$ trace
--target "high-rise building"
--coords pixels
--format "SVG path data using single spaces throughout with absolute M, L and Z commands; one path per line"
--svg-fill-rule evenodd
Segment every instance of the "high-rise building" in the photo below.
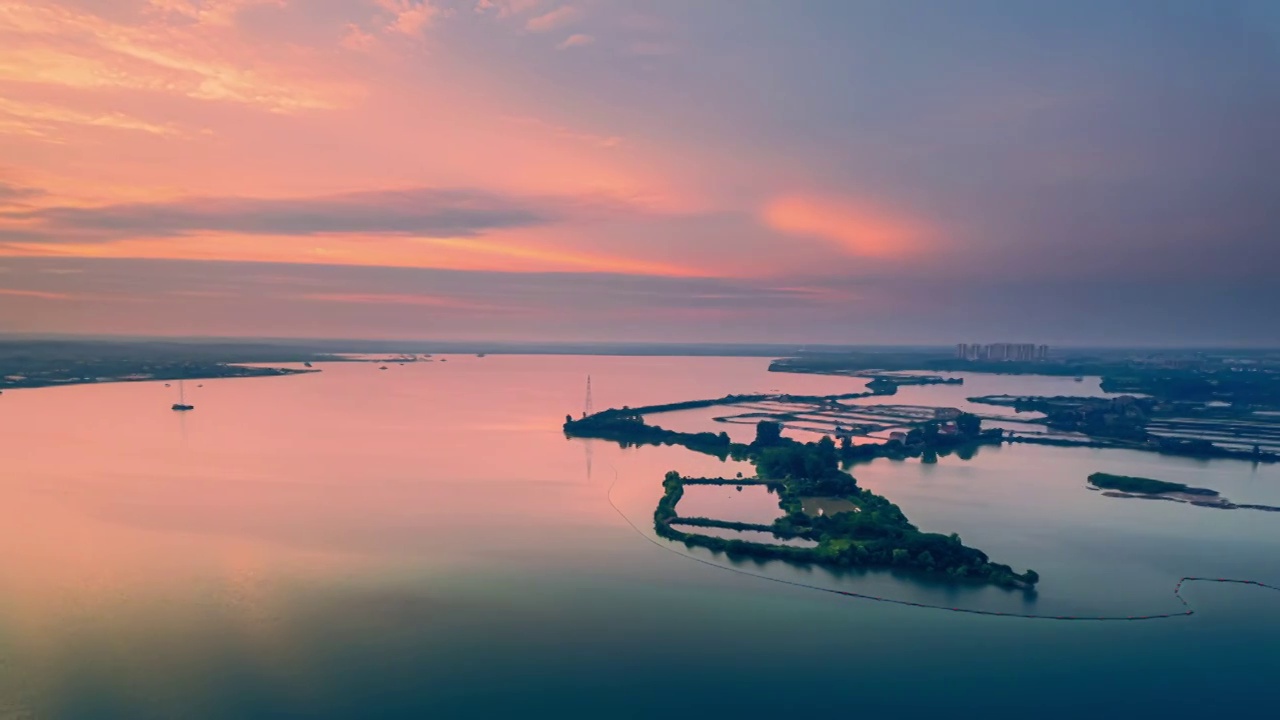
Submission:
M 995 343 L 989 344 L 961 343 L 956 346 L 956 358 L 965 360 L 974 361 L 1026 362 L 1047 360 L 1049 350 L 1047 345 L 1036 345 L 1032 343 Z

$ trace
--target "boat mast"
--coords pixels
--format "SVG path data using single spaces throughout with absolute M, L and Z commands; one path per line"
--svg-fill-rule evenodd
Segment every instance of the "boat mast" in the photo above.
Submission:
M 184 381 L 180 378 L 179 382 L 180 398 L 179 405 L 185 405 Z

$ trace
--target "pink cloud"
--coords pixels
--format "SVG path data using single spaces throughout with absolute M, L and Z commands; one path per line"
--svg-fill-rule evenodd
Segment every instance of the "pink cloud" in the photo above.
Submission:
M 802 195 L 779 196 L 767 203 L 762 212 L 763 221 L 771 228 L 791 235 L 816 238 L 836 245 L 849 254 L 862 257 L 891 258 L 915 254 L 929 233 L 924 223 L 899 213 L 894 213 L 857 198 Z
M 581 11 L 572 6 L 566 5 L 531 19 L 525 24 L 526 29 L 532 32 L 546 32 L 561 27 L 574 21 L 580 17 Z
M 589 45 L 595 42 L 595 37 L 584 34 L 573 34 L 557 45 L 557 49 L 563 50 L 574 47 Z
M 376 42 L 376 38 L 371 34 L 365 31 L 356 24 L 352 23 L 347 25 L 346 29 L 340 43 L 341 46 L 349 50 L 360 52 L 370 50 Z
M 229 26 L 234 24 L 237 16 L 242 9 L 257 5 L 266 5 L 283 6 L 288 0 L 202 0 L 147 0 L 151 9 L 161 14 L 171 14 L 187 18 L 194 21 L 198 24 L 210 26 Z
M 386 27 L 387 31 L 413 37 L 418 36 L 442 14 L 441 9 L 432 4 L 429 0 L 378 0 L 380 6 L 392 14 L 392 18 Z

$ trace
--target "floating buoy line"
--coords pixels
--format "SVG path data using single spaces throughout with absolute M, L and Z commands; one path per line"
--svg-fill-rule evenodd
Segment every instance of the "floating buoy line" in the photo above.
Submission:
M 1099 622 L 1104 621 L 1138 621 L 1168 619 L 1194 615 L 1195 611 L 1181 594 L 1183 586 L 1188 583 L 1196 582 L 1253 586 L 1273 591 L 1280 592 L 1280 587 L 1253 580 L 1242 579 L 1187 576 L 1178 579 L 1173 591 L 1174 596 L 1185 609 L 1179 612 L 1144 615 L 1122 616 L 1063 616 L 960 608 L 926 603 L 921 603 L 825 587 L 763 575 L 724 565 L 687 554 L 646 534 L 612 500 L 612 491 L 618 480 L 617 469 L 612 467 L 615 477 L 607 492 L 607 499 L 613 508 L 632 529 L 643 538 L 662 549 L 687 559 L 725 571 L 786 585 L 854 598 L 902 606 L 948 611 L 965 614 L 1042 620 Z

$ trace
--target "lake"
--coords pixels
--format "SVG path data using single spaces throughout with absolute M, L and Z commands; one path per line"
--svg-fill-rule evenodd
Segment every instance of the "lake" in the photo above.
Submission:
M 731 560 L 654 538 L 651 518 L 666 470 L 701 476 L 751 474 L 752 467 L 671 447 L 622 448 L 602 441 L 567 440 L 559 429 L 565 415 L 582 413 L 589 374 L 595 410 L 771 390 L 812 394 L 856 392 L 865 380 L 768 373 L 766 358 L 448 356 L 448 363 L 336 363 L 312 375 L 187 382 L 193 413 L 171 412 L 177 389 L 142 382 L 9 391 L 0 397 L 5 472 L 0 476 L 0 718 L 493 717 L 497 716 L 762 717 L 808 712 L 1005 717 L 1194 717 L 1274 710 L 1280 661 L 1280 594 L 1245 586 L 1189 584 L 1182 591 L 1195 616 L 1143 622 L 1071 622 L 991 617 L 854 599 L 776 580 L 951 607 L 1050 615 L 1124 615 L 1179 611 L 1172 587 L 1182 575 L 1243 577 L 1280 585 L 1280 514 L 1104 497 L 1084 486 L 1092 471 L 1140 475 L 1213 488 L 1235 502 L 1280 505 L 1280 468 L 1232 461 L 1194 461 L 1126 451 L 1020 446 L 984 447 L 970 462 L 947 456 L 936 465 L 880 460 L 851 469 L 862 484 L 891 499 L 923 530 L 953 533 L 1019 571 L 1033 566 L 1043 578 L 1035 595 L 885 572 L 851 573 Z M 955 405 L 982 394 L 1092 394 L 1097 386 L 1061 378 L 974 376 L 965 385 L 908 387 L 885 402 Z M 728 486 L 694 502 L 764 518 L 767 502 Z M 710 413 L 673 420 L 674 429 L 725 429 Z

